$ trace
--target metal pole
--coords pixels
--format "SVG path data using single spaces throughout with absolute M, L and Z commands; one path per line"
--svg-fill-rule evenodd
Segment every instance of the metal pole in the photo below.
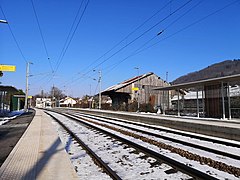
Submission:
M 139 72 L 139 68 L 137 68 L 138 72 L 138 87 L 139 85 L 138 92 L 138 105 L 137 110 L 139 113 L 140 109 L 140 100 L 139 96 L 140 98 L 139 92 L 140 94 L 140 83 Z
M 178 88 L 178 116 L 180 116 L 180 110 L 179 97 L 179 92 L 180 90 Z
M 228 101 L 229 115 L 229 120 L 231 120 L 231 106 L 230 93 L 230 86 L 228 81 Z
M 197 97 L 197 116 L 199 119 L 199 101 L 198 92 L 198 88 L 196 93 Z
M 163 115 L 165 115 L 165 92 L 164 94 L 165 91 L 163 89 L 163 108 L 162 106 L 163 110 Z
M 26 65 L 26 85 L 25 96 L 25 100 L 24 111 L 27 112 L 28 107 L 27 103 L 28 93 L 28 84 L 29 70 L 29 62 L 27 62 Z
M 89 110 L 91 107 L 91 83 L 90 85 L 90 89 L 89 102 Z
M 223 82 L 221 82 L 221 87 L 222 101 L 223 115 L 223 120 L 225 120 L 225 109 L 224 96 L 224 91 Z
M 137 108 L 137 112 L 139 112 L 140 108 L 140 101 L 139 96 L 140 88 L 140 84 L 139 71 L 139 67 L 135 67 L 134 69 L 137 69 L 138 75 L 138 101 Z
M 168 89 L 168 95 L 167 93 L 168 102 L 167 100 L 168 103 L 167 110 L 171 109 L 170 108 L 170 104 L 169 97 L 170 99 L 169 94 L 170 93 Z
M 99 109 L 101 109 L 101 84 L 102 74 L 100 69 L 99 74 Z
M 202 105 L 203 113 L 203 117 L 205 117 L 205 96 L 204 85 L 202 88 Z

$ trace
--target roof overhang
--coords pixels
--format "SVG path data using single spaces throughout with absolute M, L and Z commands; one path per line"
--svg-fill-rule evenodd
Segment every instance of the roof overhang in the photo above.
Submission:
M 118 91 L 120 89 L 124 88 L 129 85 L 145 78 L 149 76 L 155 74 L 152 72 L 151 72 L 138 76 L 135 77 L 127 80 L 123 82 L 116 85 L 114 85 L 101 92 L 102 94 L 107 95 L 110 93 Z
M 200 87 L 204 86 L 217 84 L 224 83 L 239 81 L 240 81 L 240 74 L 236 74 L 236 75 L 227 76 L 223 77 L 209 79 L 197 81 L 186 83 L 178 84 L 166 87 L 161 87 L 153 89 L 155 90 L 172 90 L 185 89 L 195 87 Z
M 15 93 L 13 92 L 18 92 L 18 91 L 15 87 L 9 86 L 0 86 L 0 91 L 10 92 Z

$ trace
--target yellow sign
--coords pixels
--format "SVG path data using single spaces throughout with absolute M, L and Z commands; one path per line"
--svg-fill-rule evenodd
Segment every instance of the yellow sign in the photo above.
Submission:
M 137 87 L 133 87 L 132 90 L 137 91 L 140 89 Z
M 28 96 L 28 99 L 32 99 L 32 96 Z
M 16 70 L 16 66 L 10 65 L 0 65 L 0 71 L 6 71 L 15 72 Z

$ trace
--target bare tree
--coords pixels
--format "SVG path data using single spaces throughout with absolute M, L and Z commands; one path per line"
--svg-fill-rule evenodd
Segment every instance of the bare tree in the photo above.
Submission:
M 61 99 L 65 97 L 66 95 L 62 92 L 63 91 L 58 88 L 54 86 L 52 88 L 51 86 L 50 95 L 50 96 L 56 98 L 57 99 Z

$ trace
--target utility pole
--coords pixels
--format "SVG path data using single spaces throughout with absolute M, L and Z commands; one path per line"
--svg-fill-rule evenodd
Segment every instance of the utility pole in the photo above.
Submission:
M 102 73 L 100 69 L 99 72 L 99 109 L 101 109 L 101 87 L 102 77 Z
M 24 111 L 27 112 L 28 110 L 28 102 L 27 104 L 28 100 L 28 94 L 29 86 L 28 82 L 29 74 L 29 65 L 33 63 L 29 62 L 27 62 L 26 65 L 26 85 L 25 96 L 25 100 Z
M 92 102 L 91 95 L 91 85 L 90 83 L 90 88 L 89 101 L 89 109 L 91 109 L 91 100 Z
M 51 102 L 55 102 L 55 96 L 54 98 L 55 94 L 55 90 L 54 85 L 53 83 L 53 90 L 52 88 L 53 93 L 52 91 L 52 97 L 53 101 Z M 52 103 L 52 107 L 55 107 L 54 103 Z
M 134 69 L 137 69 L 138 79 L 138 99 L 137 112 L 141 111 L 140 110 L 140 100 L 139 96 L 140 90 L 140 82 L 139 71 L 139 67 L 135 67 Z

